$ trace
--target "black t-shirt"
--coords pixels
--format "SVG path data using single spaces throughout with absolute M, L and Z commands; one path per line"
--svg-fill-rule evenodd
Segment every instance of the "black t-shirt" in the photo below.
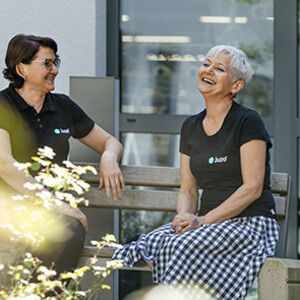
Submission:
M 264 182 L 262 195 L 245 209 L 238 217 L 247 216 L 260 216 L 275 217 L 275 206 L 273 196 L 270 187 L 270 157 L 269 150 L 272 146 L 269 136 L 259 115 L 254 111 L 244 107 L 234 101 L 224 121 L 220 130 L 215 134 L 211 136 L 206 135 L 202 125 L 203 120 L 206 114 L 206 110 L 185 120 L 181 131 L 180 152 L 190 156 L 190 168 L 192 173 L 195 177 L 199 186 L 203 189 L 199 214 L 204 215 L 219 205 L 238 189 L 243 183 L 241 171 L 240 158 L 240 147 L 249 141 L 255 139 L 260 139 L 267 142 L 266 161 Z
M 46 94 L 44 103 L 40 113 L 37 113 L 33 107 L 29 106 L 10 84 L 8 88 L 0 92 L 0 127 L 8 132 L 10 136 L 13 157 L 20 162 L 29 162 L 32 156 L 36 156 L 37 150 L 40 147 L 48 146 L 52 148 L 56 154 L 53 162 L 61 164 L 63 160 L 66 160 L 69 152 L 69 139 L 71 136 L 75 138 L 81 138 L 86 136 L 91 131 L 94 126 L 94 121 L 86 115 L 86 113 L 73 101 L 67 96 L 62 94 L 50 93 Z

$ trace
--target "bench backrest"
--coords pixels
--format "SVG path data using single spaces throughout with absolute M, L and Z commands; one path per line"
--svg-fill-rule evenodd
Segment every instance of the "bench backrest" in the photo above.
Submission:
M 97 188 L 99 182 L 99 178 L 91 173 L 87 174 L 82 178 L 92 185 L 90 191 L 86 196 L 89 201 L 89 207 L 121 209 L 145 210 L 160 211 L 176 211 L 176 206 L 178 191 L 180 184 L 180 176 L 178 168 L 166 167 L 151 167 L 129 166 L 121 166 L 122 171 L 127 188 L 126 193 L 120 201 L 114 202 L 110 199 L 106 198 L 104 190 L 100 192 Z M 290 190 L 290 179 L 287 173 L 271 173 L 271 187 L 275 199 L 277 216 L 280 224 L 280 238 L 275 255 L 281 257 L 285 257 L 286 244 L 288 211 L 288 207 Z M 98 169 L 98 164 L 93 166 Z

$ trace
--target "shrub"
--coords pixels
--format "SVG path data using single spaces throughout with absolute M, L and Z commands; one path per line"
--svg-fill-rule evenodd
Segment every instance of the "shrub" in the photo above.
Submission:
M 63 226 L 56 225 L 57 220 L 53 216 L 53 209 L 63 201 L 67 202 L 74 208 L 81 204 L 88 205 L 88 201 L 84 196 L 84 192 L 89 191 L 89 185 L 79 177 L 87 172 L 98 173 L 92 166 L 77 166 L 67 161 L 64 162 L 64 167 L 56 165 L 51 162 L 55 154 L 51 148 L 45 147 L 38 150 L 38 156 L 32 158 L 33 162 L 23 164 L 17 163 L 16 167 L 21 171 L 28 173 L 35 173 L 35 181 L 24 184 L 29 191 L 28 195 L 17 195 L 12 197 L 8 216 L 1 226 L 9 245 L 8 251 L 0 264 L 0 299 L 64 299 L 68 300 L 75 299 L 92 299 L 99 291 L 111 288 L 104 283 L 105 278 L 111 274 L 113 270 L 122 267 L 122 261 L 107 261 L 105 266 L 99 266 L 97 256 L 103 247 L 123 247 L 115 243 L 117 239 L 112 235 L 108 234 L 99 241 L 91 241 L 92 245 L 97 246 L 98 252 L 90 259 L 90 263 L 73 271 L 56 274 L 54 268 L 46 268 L 39 259 L 31 254 L 30 250 L 42 246 L 46 236 L 50 234 L 63 234 L 59 231 Z M 93 277 L 87 290 L 81 290 L 80 283 L 91 273 Z M 33 281 L 34 275 L 37 280 Z

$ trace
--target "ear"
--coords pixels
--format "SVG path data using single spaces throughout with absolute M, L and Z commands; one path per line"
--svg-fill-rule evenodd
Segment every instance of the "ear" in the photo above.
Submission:
M 24 64 L 22 63 L 20 63 L 16 65 L 16 71 L 18 75 L 24 79 L 26 78 L 26 69 Z
M 244 85 L 244 81 L 240 80 L 238 80 L 233 83 L 231 91 L 233 95 L 235 95 L 240 91 L 243 89 Z

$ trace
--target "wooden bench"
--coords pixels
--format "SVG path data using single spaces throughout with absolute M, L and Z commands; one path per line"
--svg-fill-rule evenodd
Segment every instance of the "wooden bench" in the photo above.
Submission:
M 92 185 L 90 191 L 86 196 L 89 201 L 91 207 L 113 209 L 123 209 L 176 212 L 176 206 L 177 196 L 180 185 L 180 178 L 179 169 L 168 167 L 149 167 L 127 166 L 120 166 L 126 183 L 127 192 L 121 200 L 116 203 L 111 200 L 106 198 L 104 191 L 98 191 L 97 186 L 99 181 L 98 177 L 91 174 L 86 174 L 83 178 Z M 271 185 L 276 204 L 277 215 L 280 225 L 280 239 L 277 245 L 275 253 L 275 257 L 285 257 L 286 247 L 288 208 L 290 192 L 290 179 L 287 173 L 272 173 L 271 178 Z M 259 286 L 260 300 L 293 299 L 295 298 L 275 298 L 273 278 L 269 276 L 269 272 L 273 272 L 270 266 L 274 266 L 275 258 L 268 258 L 266 263 L 261 270 L 262 275 L 262 280 L 259 279 Z M 110 259 L 114 252 L 114 249 L 106 248 L 100 251 L 97 257 Z M 88 257 L 93 256 L 96 252 L 96 248 L 87 245 L 82 252 L 82 257 Z M 142 262 L 137 264 L 131 269 L 136 270 L 149 270 L 145 263 Z M 281 282 L 281 286 L 288 286 L 287 277 L 278 278 L 276 280 Z M 292 274 L 299 273 L 298 282 L 300 287 L 300 268 L 296 261 L 296 271 Z M 279 260 L 286 267 L 294 264 L 290 261 L 288 265 L 284 263 L 284 260 L 276 258 L 276 264 Z M 263 286 L 264 293 L 261 292 L 260 286 Z M 270 289 L 266 289 L 265 286 L 270 286 Z M 295 284 L 295 274 L 293 278 Z M 285 272 L 289 273 L 288 268 Z M 268 294 L 268 290 L 272 292 Z

